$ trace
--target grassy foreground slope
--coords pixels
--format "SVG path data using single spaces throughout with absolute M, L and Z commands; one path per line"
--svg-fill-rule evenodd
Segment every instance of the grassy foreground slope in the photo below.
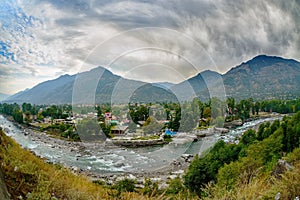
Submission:
M 106 185 L 100 181 L 101 182 L 92 182 L 82 175 L 78 175 L 71 172 L 70 170 L 58 165 L 48 163 L 44 160 L 36 156 L 29 151 L 21 148 L 14 140 L 4 134 L 0 126 L 0 199 L 3 200 L 1 194 L 5 190 L 4 184 L 6 186 L 11 199 L 31 199 L 52 200 L 56 199 L 75 200 L 103 200 L 107 199 L 138 200 L 167 200 L 198 199 L 197 196 L 188 191 L 183 185 L 179 179 L 169 182 L 170 186 L 166 189 L 158 189 L 157 184 L 152 182 L 148 179 L 145 180 L 144 188 L 135 188 L 134 183 L 131 179 L 127 179 L 118 182 L 113 185 Z
M 103 187 L 91 182 L 84 177 L 79 175 L 75 175 L 67 169 L 57 165 L 48 164 L 41 159 L 35 156 L 30 152 L 21 148 L 15 141 L 5 135 L 1 128 L 0 133 L 0 162 L 1 170 L 4 175 L 4 180 L 12 199 L 16 199 L 22 197 L 26 199 L 41 199 L 45 200 L 53 198 L 54 199 L 80 199 L 84 200 L 91 199 L 114 199 L 114 191 L 108 188 Z M 140 194 L 132 192 L 132 193 L 127 192 L 121 195 L 123 199 L 146 199 L 148 198 L 140 195 Z
M 244 169 L 244 171 L 240 171 L 237 179 L 233 188 L 229 189 L 224 184 L 208 185 L 203 191 L 207 195 L 201 199 L 209 200 L 212 199 L 218 200 L 227 199 L 237 199 L 235 200 L 244 199 L 273 199 L 279 195 L 281 199 L 296 199 L 296 197 L 300 197 L 300 148 L 297 148 L 285 158 L 288 161 L 293 165 L 293 169 L 285 172 L 276 177 L 270 172 L 261 173 L 264 167 L 259 167 L 251 169 Z M 233 165 L 229 165 L 228 167 L 233 167 Z M 249 175 L 248 179 L 244 178 Z M 230 178 L 227 179 L 231 182 Z M 249 163 L 250 166 L 253 163 Z M 233 168 L 232 171 L 236 171 Z

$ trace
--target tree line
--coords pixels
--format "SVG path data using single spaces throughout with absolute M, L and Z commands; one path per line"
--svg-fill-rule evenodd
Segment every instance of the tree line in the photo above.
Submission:
M 234 98 L 230 97 L 223 101 L 214 97 L 206 102 L 201 102 L 198 98 L 194 98 L 191 102 L 178 103 L 140 104 L 128 104 L 128 117 L 131 121 L 130 128 L 133 129 L 137 126 L 133 124 L 139 124 L 139 121 L 153 121 L 153 119 L 148 119 L 151 115 L 157 120 L 167 120 L 170 122 L 164 127 L 176 131 L 190 131 L 198 127 L 206 127 L 210 125 L 222 126 L 222 122 L 228 122 L 239 119 L 245 121 L 259 114 L 259 112 L 274 112 L 283 114 L 290 113 L 294 113 L 300 110 L 300 99 L 290 100 L 281 100 L 277 99 L 271 100 L 255 101 L 251 98 L 237 102 Z M 15 104 L 0 103 L 0 113 L 5 115 L 12 116 L 15 121 L 19 123 L 30 123 L 30 115 L 35 115 L 38 120 L 42 120 L 46 117 L 50 117 L 52 119 L 65 119 L 69 116 L 78 111 L 80 114 L 90 112 L 97 112 L 98 120 L 104 122 L 104 113 L 112 111 L 111 106 L 107 104 L 96 105 L 95 107 L 83 107 L 77 108 L 70 105 L 33 105 L 29 103 L 24 103 L 21 105 L 14 103 Z M 160 109 L 154 112 L 151 108 L 154 105 L 158 105 Z
M 213 125 L 220 127 L 222 127 L 224 122 L 229 122 L 240 119 L 244 122 L 259 115 L 259 112 L 265 112 L 270 113 L 274 112 L 282 114 L 290 113 L 294 113 L 300 110 L 300 99 L 292 100 L 273 100 L 255 101 L 251 98 L 237 102 L 234 98 L 230 97 L 225 101 L 220 101 L 222 100 L 213 97 L 209 101 L 205 102 L 200 101 L 198 98 L 194 98 L 192 102 L 176 103 L 162 103 L 158 104 L 164 109 L 157 112 L 151 114 L 151 108 L 154 104 L 145 104 L 137 105 L 139 104 L 129 105 L 129 117 L 132 121 L 129 128 L 134 130 L 136 126 L 133 124 L 139 124 L 139 121 L 146 121 L 153 114 L 152 118 L 148 120 L 153 121 L 153 116 L 156 120 L 164 119 L 170 122 L 164 127 L 176 131 L 190 131 L 196 128 L 204 128 Z

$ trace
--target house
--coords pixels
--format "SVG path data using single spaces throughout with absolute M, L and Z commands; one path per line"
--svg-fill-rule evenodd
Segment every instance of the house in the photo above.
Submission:
M 52 122 L 52 121 L 51 117 L 45 117 L 44 119 L 44 123 L 49 124 L 53 123 Z
M 112 125 L 118 125 L 120 123 L 116 120 L 111 120 L 109 121 L 110 125 L 114 126 Z
M 125 135 L 126 130 L 128 129 L 128 126 L 114 125 L 116 126 L 111 127 L 111 134 L 112 134 L 116 136 L 121 135 Z
M 144 125 L 146 121 L 138 121 L 138 123 L 141 127 L 142 126 Z
M 53 119 L 53 123 L 57 123 L 60 124 L 65 123 L 65 119 Z
M 87 118 L 91 118 L 94 119 L 92 118 L 96 119 L 97 117 L 97 113 L 91 112 L 90 111 L 87 115 Z
M 31 122 L 32 120 L 36 120 L 37 119 L 37 115 L 35 115 L 23 113 L 23 120 L 26 121 L 27 120 Z
M 105 115 L 105 119 L 108 119 L 106 120 L 111 119 L 112 119 L 112 114 L 110 112 L 106 112 Z

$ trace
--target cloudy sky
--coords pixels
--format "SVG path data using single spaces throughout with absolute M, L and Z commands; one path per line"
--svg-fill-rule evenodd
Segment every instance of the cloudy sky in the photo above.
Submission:
M 232 67 L 252 58 L 259 54 L 275 55 L 300 60 L 300 0 L 267 0 L 263 1 L 223 0 L 179 0 L 175 1 L 157 0 L 133 0 L 129 1 L 97 0 L 0 0 L 0 92 L 11 94 L 31 87 L 42 81 L 56 78 L 64 74 L 73 74 L 93 68 L 100 65 L 105 67 L 114 73 L 129 78 L 152 82 L 162 81 L 179 82 L 204 70 L 208 69 L 224 73 Z

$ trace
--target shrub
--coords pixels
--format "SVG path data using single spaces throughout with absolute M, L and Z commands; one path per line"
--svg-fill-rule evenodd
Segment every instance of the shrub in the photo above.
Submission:
M 115 188 L 119 193 L 122 192 L 134 192 L 135 190 L 135 182 L 136 184 L 135 180 L 126 178 L 124 179 L 119 181 L 115 184 L 113 188 Z
M 178 177 L 175 178 L 169 182 L 169 185 L 166 191 L 166 194 L 177 194 L 184 191 L 185 189 L 185 188 L 180 178 Z

